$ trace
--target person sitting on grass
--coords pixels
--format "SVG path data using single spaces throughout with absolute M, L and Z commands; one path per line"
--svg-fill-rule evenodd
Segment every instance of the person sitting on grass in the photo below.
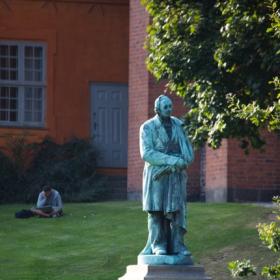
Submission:
M 38 197 L 36 208 L 32 208 L 31 210 L 34 214 L 39 216 L 40 217 L 44 217 L 48 218 L 53 217 L 58 217 L 63 215 L 63 211 L 62 210 L 63 206 L 61 197 L 58 191 L 54 189 L 52 189 L 50 185 L 44 185 L 42 193 L 41 191 Z

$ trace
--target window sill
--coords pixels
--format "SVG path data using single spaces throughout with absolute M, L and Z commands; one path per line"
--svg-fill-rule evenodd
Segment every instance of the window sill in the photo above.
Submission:
M 35 130 L 33 129 L 38 130 L 46 130 L 46 131 L 49 129 L 43 126 L 27 125 L 11 125 L 1 124 L 0 122 L 0 129 L 18 129 Z

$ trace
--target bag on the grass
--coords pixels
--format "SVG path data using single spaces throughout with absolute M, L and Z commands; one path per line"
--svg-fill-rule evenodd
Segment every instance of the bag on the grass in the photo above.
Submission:
M 34 216 L 34 213 L 30 210 L 23 209 L 15 213 L 15 218 L 29 218 Z

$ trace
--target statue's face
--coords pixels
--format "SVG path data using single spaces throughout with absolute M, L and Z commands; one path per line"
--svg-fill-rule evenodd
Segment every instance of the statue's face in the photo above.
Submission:
M 169 98 L 162 98 L 164 99 L 160 100 L 160 104 L 159 108 L 160 110 L 159 115 L 164 118 L 167 118 L 171 116 L 172 111 L 173 107 L 172 102 Z

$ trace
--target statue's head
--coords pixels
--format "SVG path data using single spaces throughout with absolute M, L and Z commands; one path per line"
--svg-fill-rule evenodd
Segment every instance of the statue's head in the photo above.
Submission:
M 160 95 L 155 101 L 154 108 L 155 113 L 159 115 L 162 118 L 168 118 L 170 117 L 172 112 L 173 106 L 172 102 L 170 98 L 164 95 Z

